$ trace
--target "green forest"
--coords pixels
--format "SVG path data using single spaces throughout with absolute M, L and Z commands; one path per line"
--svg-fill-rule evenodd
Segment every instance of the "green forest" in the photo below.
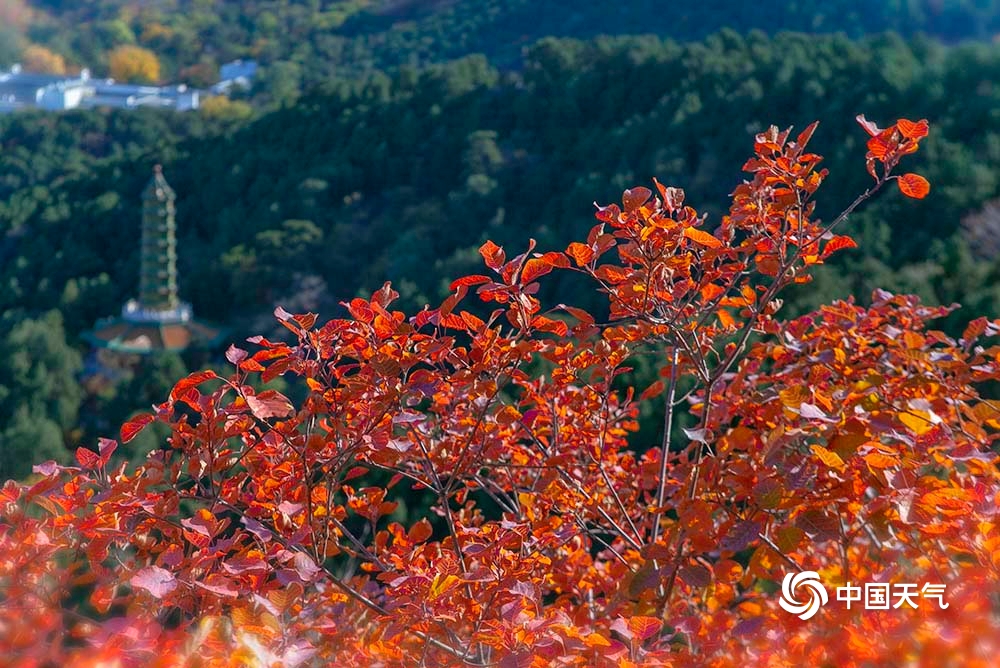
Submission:
M 180 292 L 200 317 L 226 328 L 234 342 L 256 333 L 279 337 L 272 310 L 339 315 L 340 303 L 391 281 L 409 309 L 442 298 L 452 277 L 479 271 L 478 246 L 488 237 L 503 245 L 536 238 L 540 250 L 560 250 L 592 226 L 594 205 L 617 201 L 624 189 L 658 180 L 686 189 L 687 199 L 717 223 L 758 131 L 822 121 L 813 144 L 834 176 L 823 188 L 821 217 L 836 214 L 871 182 L 864 168 L 865 136 L 854 120 L 857 113 L 888 124 L 899 115 L 928 119 L 933 131 L 911 165 L 933 184 L 926 201 L 881 197 L 850 218 L 846 231 L 859 241 L 783 306 L 790 315 L 847 293 L 864 303 L 874 287 L 919 294 L 927 303 L 964 305 L 945 325 L 959 330 L 965 313 L 1000 314 L 1000 45 L 992 38 L 1000 29 L 999 2 L 923 2 L 735 3 L 682 3 L 620 2 L 614 14 L 584 3 L 507 0 L 437 2 L 229 2 L 186 0 L 145 3 L 10 2 L 0 36 L 0 67 L 17 61 L 30 45 L 42 46 L 72 65 L 102 68 L 109 50 L 128 42 L 150 47 L 164 64 L 164 80 L 210 81 L 220 62 L 239 57 L 259 58 L 263 72 L 248 97 L 252 116 L 151 110 L 0 114 L 0 342 L 0 475 L 24 477 L 35 462 L 66 455 L 164 396 L 186 369 L 221 362 L 220 350 L 136 358 L 115 378 L 94 382 L 92 355 L 81 337 L 98 319 L 117 313 L 138 286 L 140 195 L 157 163 L 177 194 Z M 550 287 L 545 301 L 586 303 L 593 287 L 569 281 Z M 151 431 L 129 446 L 151 447 Z

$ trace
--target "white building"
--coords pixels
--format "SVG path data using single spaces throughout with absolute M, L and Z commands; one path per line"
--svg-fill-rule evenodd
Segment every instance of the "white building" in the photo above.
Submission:
M 220 70 L 220 81 L 212 87 L 212 92 L 218 94 L 227 94 L 234 89 L 250 89 L 258 67 L 256 60 L 247 60 L 240 59 L 221 65 Z
M 88 107 L 106 107 L 132 109 L 144 106 L 173 109 L 179 111 L 198 109 L 200 98 L 199 91 L 188 88 L 184 85 L 172 86 L 151 86 L 114 83 L 114 80 L 108 79 L 95 83 L 93 94 L 82 100 L 82 105 Z
M 75 77 L 45 74 L 24 73 L 18 65 L 14 65 L 8 72 L 0 72 L 0 111 L 11 111 L 24 108 L 40 108 L 48 110 L 63 110 L 79 107 L 83 99 L 93 94 L 93 88 L 88 69 L 84 69 Z
M 77 76 L 25 73 L 16 65 L 6 72 L 0 71 L 0 112 L 34 108 L 55 111 L 73 109 L 81 107 L 108 107 L 130 109 L 147 106 L 185 111 L 199 108 L 200 92 L 184 85 L 172 86 L 147 86 L 115 83 L 113 79 L 95 80 L 90 78 L 89 71 L 85 69 Z

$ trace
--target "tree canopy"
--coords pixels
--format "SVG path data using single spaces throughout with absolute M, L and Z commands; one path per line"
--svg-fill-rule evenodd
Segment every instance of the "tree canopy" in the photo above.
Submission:
M 952 309 L 922 305 L 918 298 L 877 291 L 868 307 L 840 299 L 800 318 L 780 319 L 778 297 L 836 253 L 855 247 L 847 222 L 872 197 L 926 199 L 935 188 L 922 175 L 903 171 L 930 131 L 927 121 L 900 119 L 884 129 L 860 115 L 869 188 L 825 223 L 816 218 L 817 194 L 830 174 L 809 146 L 817 124 L 797 134 L 771 127 L 760 132 L 720 225 L 711 231 L 681 188 L 634 186 L 596 212 L 597 224 L 562 250 L 544 250 L 532 239 L 515 249 L 487 241 L 478 248 L 484 268 L 453 281 L 443 302 L 406 316 L 388 282 L 370 297 L 349 300 L 346 316 L 321 323 L 316 314 L 274 311 L 290 341 L 254 336 L 251 350 L 230 346 L 227 372 L 199 371 L 176 383 L 165 400 L 120 427 L 121 444 L 155 424 L 169 429 L 169 439 L 131 468 L 112 459 L 119 440 L 77 449 L 75 465 L 41 464 L 27 483 L 7 482 L 0 491 L 0 644 L 6 656 L 25 663 L 225 666 L 306 665 L 626 666 L 869 665 L 900 661 L 989 666 L 999 651 L 1000 539 L 996 516 L 999 409 L 981 392 L 1000 379 L 1000 321 L 976 317 L 958 337 L 933 328 Z M 577 274 L 605 297 L 606 315 L 543 299 L 540 283 L 560 274 Z M 628 443 L 642 404 L 656 406 L 663 424 L 659 443 L 638 450 Z M 620 384 L 633 360 L 653 359 L 657 379 L 645 387 Z M 299 397 L 260 385 L 278 377 L 299 387 Z

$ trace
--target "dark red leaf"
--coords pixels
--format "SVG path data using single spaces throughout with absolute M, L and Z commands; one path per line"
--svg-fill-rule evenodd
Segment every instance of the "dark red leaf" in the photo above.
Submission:
M 96 469 L 100 464 L 100 458 L 98 454 L 88 448 L 80 447 L 76 451 L 76 460 L 81 466 L 87 469 Z
M 651 197 L 652 193 L 648 188 L 640 186 L 635 188 L 624 191 L 623 196 L 623 204 L 626 212 L 631 212 L 642 206 Z

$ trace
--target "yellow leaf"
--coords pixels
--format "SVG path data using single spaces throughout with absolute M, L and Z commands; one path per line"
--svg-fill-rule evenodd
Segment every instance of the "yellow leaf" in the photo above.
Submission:
M 931 430 L 934 426 L 930 419 L 929 414 L 923 411 L 915 410 L 899 413 L 898 417 L 900 421 L 911 430 L 918 435 L 922 435 Z
M 598 633 L 590 633 L 584 640 L 585 644 L 590 647 L 610 647 L 611 645 L 610 641 L 606 638 Z
M 845 467 L 845 463 L 838 454 L 822 446 L 813 444 L 810 447 L 813 453 L 818 456 L 821 461 L 829 468 L 833 468 L 839 471 L 843 471 Z
M 788 408 L 797 408 L 805 401 L 809 398 L 809 391 L 802 385 L 796 384 L 779 391 L 779 397 L 783 405 Z
M 430 588 L 430 600 L 434 600 L 438 598 L 459 583 L 459 578 L 455 575 L 448 575 L 443 578 L 442 579 L 440 574 L 436 574 Z

